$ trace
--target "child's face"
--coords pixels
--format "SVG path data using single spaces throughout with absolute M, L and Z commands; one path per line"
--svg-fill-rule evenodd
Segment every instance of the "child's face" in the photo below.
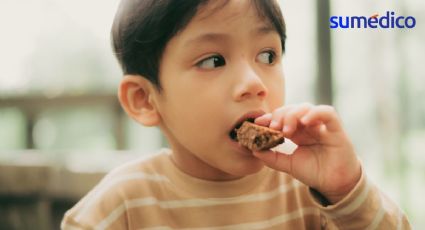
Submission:
M 173 159 L 182 170 L 196 177 L 214 180 L 223 180 L 236 178 L 257 172 L 263 167 L 261 161 L 254 157 L 250 151 L 241 147 L 228 135 L 241 117 L 253 112 L 250 117 L 257 117 L 264 113 L 270 112 L 283 104 L 284 98 L 284 82 L 281 58 L 282 54 L 280 37 L 269 24 L 259 18 L 255 6 L 245 0 L 232 0 L 221 8 L 216 9 L 223 1 L 211 1 L 198 12 L 185 29 L 170 40 L 164 51 L 160 67 L 160 80 L 163 91 L 156 95 L 158 109 L 161 116 L 161 128 L 167 137 L 174 152 Z

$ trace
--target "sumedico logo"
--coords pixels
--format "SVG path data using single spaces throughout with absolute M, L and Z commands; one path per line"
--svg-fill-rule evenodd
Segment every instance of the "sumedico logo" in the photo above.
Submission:
M 331 16 L 329 20 L 331 29 L 335 29 L 339 28 L 343 29 L 358 28 L 370 28 L 375 29 L 379 28 L 386 29 L 394 28 L 405 29 L 413 29 L 416 25 L 416 21 L 415 17 L 411 16 L 398 16 L 395 12 L 391 11 L 387 11 L 386 13 L 381 16 L 379 14 L 375 14 L 369 17 L 365 16 Z

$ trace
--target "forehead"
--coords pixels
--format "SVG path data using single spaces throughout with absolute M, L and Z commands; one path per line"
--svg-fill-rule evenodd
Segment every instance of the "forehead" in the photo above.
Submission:
M 250 31 L 251 35 L 266 34 L 270 32 L 276 32 L 272 25 L 266 17 L 261 17 L 254 4 L 249 0 L 210 0 L 205 4 L 200 6 L 199 10 L 184 29 L 177 36 L 184 39 L 189 39 L 192 37 L 200 37 L 201 35 L 208 40 L 208 38 L 215 38 L 210 34 L 234 34 L 243 31 Z
M 259 24 L 263 24 L 268 22 L 264 19 L 266 18 L 261 19 L 259 15 L 260 15 L 255 6 L 251 0 L 210 0 L 205 4 L 200 6 L 197 13 L 189 23 L 189 26 L 194 23 L 202 25 L 209 25 L 209 27 L 216 25 L 219 22 L 223 24 L 233 23 L 237 18 L 246 18 Z M 213 24 L 210 23 L 213 21 L 217 22 Z
M 244 16 L 256 16 L 256 11 L 253 9 L 255 8 L 251 0 L 210 0 L 203 4 L 199 7 L 198 11 L 193 20 L 197 20 L 201 21 L 203 20 L 210 19 L 219 18 L 224 21 L 232 20 L 232 18 Z

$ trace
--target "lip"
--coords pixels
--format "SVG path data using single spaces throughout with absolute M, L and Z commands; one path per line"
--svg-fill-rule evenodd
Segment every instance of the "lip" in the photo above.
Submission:
M 234 150 L 235 151 L 242 155 L 248 156 L 252 156 L 252 151 L 245 147 L 241 145 L 237 142 L 233 140 L 229 137 L 227 137 L 229 144 Z
M 232 132 L 232 130 L 234 130 L 237 125 L 250 118 L 254 118 L 255 119 L 265 114 L 266 112 L 262 110 L 253 110 L 255 111 L 250 111 L 244 114 L 236 120 L 228 131 L 228 133 Z

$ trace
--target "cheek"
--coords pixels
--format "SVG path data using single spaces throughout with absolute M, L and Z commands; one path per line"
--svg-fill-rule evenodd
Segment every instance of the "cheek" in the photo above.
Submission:
M 214 131 L 218 126 L 214 124 L 220 123 L 221 115 L 223 108 L 218 106 L 221 104 L 217 98 L 209 94 L 207 90 L 195 89 L 186 87 L 185 90 L 175 91 L 170 90 L 166 96 L 166 102 L 162 105 L 163 109 L 161 112 L 163 116 L 164 125 L 168 127 L 175 136 L 180 138 L 184 142 L 202 139 L 200 137 L 207 135 L 214 135 L 215 131 Z M 205 129 L 210 132 L 205 133 Z
M 285 99 L 285 84 L 283 76 L 273 79 L 272 81 L 268 82 L 268 94 L 269 92 L 268 98 L 268 102 L 270 106 L 271 109 L 273 110 L 284 105 Z
M 170 113 L 169 118 L 170 122 L 168 127 L 175 139 L 181 145 L 191 152 L 196 153 L 203 153 L 208 155 L 209 151 L 205 150 L 216 144 L 217 138 L 219 135 L 217 124 L 219 119 L 212 106 L 206 106 L 206 102 L 201 103 L 198 99 L 193 99 L 185 103 L 185 105 L 180 108 L 176 108 Z

